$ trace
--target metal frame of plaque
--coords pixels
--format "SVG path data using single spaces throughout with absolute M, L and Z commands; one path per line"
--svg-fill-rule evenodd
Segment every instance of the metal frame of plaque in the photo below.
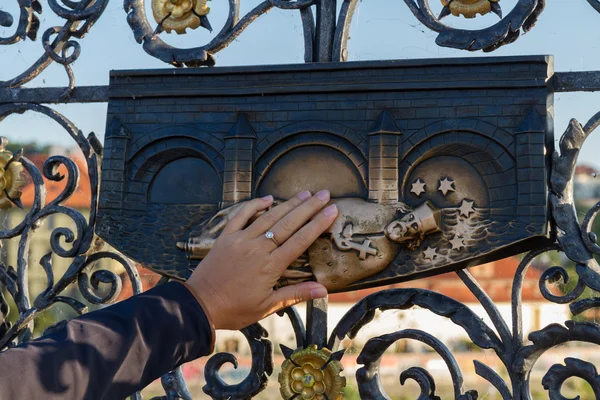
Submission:
M 221 210 L 255 196 L 271 195 L 285 200 L 306 187 L 314 192 L 328 187 L 341 212 L 336 222 L 309 250 L 303 263 L 313 272 L 305 279 L 315 279 L 333 290 L 348 290 L 417 278 L 500 258 L 549 242 L 547 198 L 550 156 L 553 151 L 553 92 L 547 81 L 552 73 L 552 57 L 542 56 L 500 58 L 396 61 L 186 70 L 112 71 L 97 230 L 99 235 L 126 255 L 154 270 L 184 280 L 207 251 L 206 241 L 219 235 L 210 220 Z

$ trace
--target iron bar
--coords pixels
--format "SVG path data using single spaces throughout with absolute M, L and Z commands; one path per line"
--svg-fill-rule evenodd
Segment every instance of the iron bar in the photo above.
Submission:
M 327 346 L 327 321 L 328 299 L 324 298 L 325 299 L 317 299 L 308 302 L 306 311 L 307 315 L 306 342 L 308 344 L 316 344 L 319 348 Z
M 554 74 L 551 82 L 555 92 L 589 92 L 600 91 L 600 71 L 578 71 L 574 72 L 558 72 Z
M 317 7 L 316 28 L 316 53 L 314 61 L 319 62 L 327 62 L 332 61 L 333 47 L 336 25 L 336 0 L 322 0 L 315 6 Z
M 66 103 L 99 103 L 108 101 L 108 86 L 78 86 L 66 97 L 62 96 L 68 88 L 62 87 L 40 88 L 14 88 L 0 89 L 0 104 L 23 103 L 51 104 Z

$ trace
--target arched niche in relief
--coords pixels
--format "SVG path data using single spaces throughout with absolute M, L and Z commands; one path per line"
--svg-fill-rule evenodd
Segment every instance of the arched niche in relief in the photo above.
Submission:
M 222 183 L 218 174 L 212 166 L 205 160 L 197 157 L 183 157 L 170 162 L 160 169 L 153 178 L 148 194 L 149 203 L 170 204 L 218 204 L 222 198 Z
M 281 155 L 269 168 L 264 177 L 260 182 L 256 192 L 257 196 L 272 195 L 276 198 L 285 199 L 290 198 L 300 191 L 309 189 L 313 194 L 323 189 L 330 190 L 332 197 L 367 197 L 368 191 L 358 170 L 345 154 L 331 147 L 315 145 L 308 145 L 295 148 Z
M 489 195 L 486 182 L 474 166 L 461 157 L 450 155 L 437 155 L 418 163 L 411 172 L 405 190 L 404 198 L 408 204 L 415 205 L 422 203 L 424 198 L 430 200 L 440 208 L 453 207 L 458 205 L 465 199 L 472 201 L 479 207 L 489 207 Z M 443 180 L 451 189 L 445 191 L 442 185 Z M 418 188 L 423 184 L 422 191 Z M 418 186 L 412 186 L 416 182 Z
M 402 160 L 400 174 L 403 180 L 404 198 L 409 205 L 417 204 L 425 199 L 431 200 L 439 207 L 452 207 L 462 203 L 463 198 L 474 202 L 474 206 L 490 208 L 506 208 L 506 212 L 515 212 L 517 196 L 515 160 L 506 150 L 492 140 L 476 133 L 470 133 L 475 138 L 472 143 L 458 143 L 448 144 L 457 133 L 445 132 L 434 136 L 436 143 L 447 143 L 434 146 L 431 138 L 416 147 Z

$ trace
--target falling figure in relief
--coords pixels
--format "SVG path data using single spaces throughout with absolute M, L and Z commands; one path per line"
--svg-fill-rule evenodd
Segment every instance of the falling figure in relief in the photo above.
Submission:
M 341 198 L 330 201 L 337 205 L 339 212 L 338 217 L 327 231 L 309 247 L 308 251 L 286 270 L 279 283 L 280 286 L 311 280 L 315 280 L 331 290 L 339 289 L 384 270 L 403 248 L 412 251 L 419 247 L 426 236 L 441 232 L 441 220 L 440 209 L 427 200 L 413 209 L 401 202 L 391 205 L 372 203 L 360 198 Z M 189 259 L 200 260 L 207 255 L 227 223 L 246 203 L 242 202 L 221 210 L 198 226 L 190 235 L 187 241 L 177 243 L 178 247 L 186 252 Z

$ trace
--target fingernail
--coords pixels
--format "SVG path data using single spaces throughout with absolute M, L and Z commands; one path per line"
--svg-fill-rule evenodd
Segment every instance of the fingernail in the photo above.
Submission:
M 297 196 L 300 200 L 304 201 L 310 198 L 312 195 L 310 191 L 301 191 Z
M 273 196 L 272 195 L 269 195 L 265 196 L 261 199 L 265 201 L 269 201 L 273 200 Z
M 327 291 L 324 287 L 320 287 L 311 290 L 310 293 L 312 299 L 323 298 L 327 296 Z
M 337 211 L 337 206 L 334 204 L 332 204 L 325 208 L 323 212 L 326 216 L 330 217 L 335 215 Z
M 330 195 L 329 191 L 327 190 L 324 190 L 320 191 L 316 194 L 317 198 L 323 201 L 327 201 L 329 199 Z

